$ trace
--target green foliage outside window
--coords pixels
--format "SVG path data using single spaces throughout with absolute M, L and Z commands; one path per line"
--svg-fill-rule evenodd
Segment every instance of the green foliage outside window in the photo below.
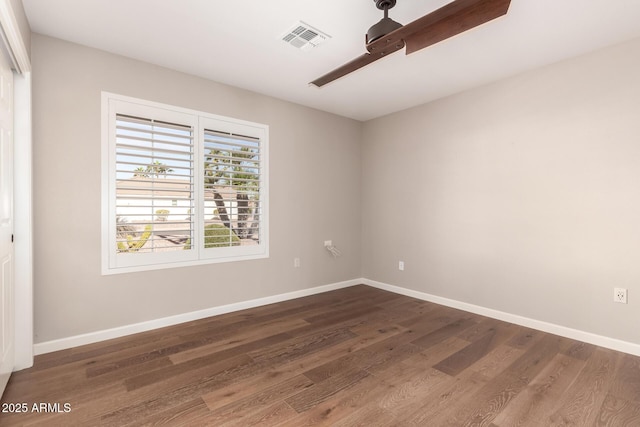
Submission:
M 240 244 L 240 240 L 236 234 L 228 228 L 221 224 L 210 224 L 205 227 L 205 241 L 204 248 L 211 248 L 220 247 L 239 246 Z M 191 239 L 188 239 L 185 244 L 184 249 L 187 250 L 191 249 Z
M 138 239 L 132 234 L 126 234 L 126 242 L 121 241 L 117 242 L 118 252 L 136 252 L 142 248 L 146 244 L 152 233 L 152 227 L 149 223 L 145 227 L 144 231 Z

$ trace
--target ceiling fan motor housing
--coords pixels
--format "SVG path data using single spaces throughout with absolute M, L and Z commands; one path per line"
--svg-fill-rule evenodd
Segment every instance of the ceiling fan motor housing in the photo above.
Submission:
M 366 43 L 369 44 L 381 37 L 403 26 L 403 25 L 387 17 L 385 17 L 377 23 L 370 27 L 366 35 Z
M 381 37 L 401 27 L 401 24 L 389 18 L 387 14 L 388 9 L 394 7 L 396 3 L 396 0 L 374 0 L 378 9 L 384 10 L 385 14 L 383 19 L 368 29 L 366 36 L 366 44 L 371 43 Z

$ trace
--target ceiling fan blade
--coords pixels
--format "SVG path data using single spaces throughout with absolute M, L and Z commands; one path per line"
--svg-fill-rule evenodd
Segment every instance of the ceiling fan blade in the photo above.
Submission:
M 386 46 L 386 48 L 374 53 L 366 53 L 311 82 L 309 83 L 321 88 L 322 86 L 361 68 L 381 58 L 399 50 L 404 47 L 404 43 L 401 39 L 398 43 Z
M 388 44 L 394 43 L 401 38 L 407 45 L 406 55 L 437 43 L 497 18 L 507 13 L 511 0 L 455 0 L 439 9 L 412 22 L 390 33 L 367 46 L 370 53 L 383 48 Z

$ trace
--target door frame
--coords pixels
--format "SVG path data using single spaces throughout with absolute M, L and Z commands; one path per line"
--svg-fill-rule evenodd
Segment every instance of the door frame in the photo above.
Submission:
M 32 366 L 34 354 L 33 349 L 34 339 L 33 316 L 33 233 L 32 196 L 32 134 L 31 101 L 31 62 L 10 0 L 0 0 L 0 29 L 4 36 L 1 40 L 10 56 L 15 70 L 14 75 L 14 233 L 15 237 L 14 248 L 14 303 L 15 347 L 14 370 L 20 370 Z

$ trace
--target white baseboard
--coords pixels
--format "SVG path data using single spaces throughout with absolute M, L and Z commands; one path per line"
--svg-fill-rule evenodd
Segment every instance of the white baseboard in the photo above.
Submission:
M 364 278 L 360 278 L 312 288 L 220 306 L 182 314 L 124 326 L 65 338 L 34 344 L 34 351 L 35 355 L 43 354 L 155 329 L 232 312 L 312 295 L 362 284 L 395 293 L 466 311 L 561 336 L 634 355 L 640 356 L 640 344 L 633 343 L 517 315 L 467 303 L 441 297 Z
M 563 326 L 504 312 L 446 298 L 367 279 L 362 279 L 362 283 L 383 290 L 450 307 L 496 319 L 576 340 L 638 356 L 640 356 L 640 345 L 633 343 L 587 332 Z
M 123 326 L 69 337 L 35 344 L 33 354 L 38 355 L 75 347 L 142 332 L 227 313 L 289 300 L 326 292 L 364 283 L 364 279 L 354 279 L 347 281 L 271 296 L 210 308 L 206 309 Z

